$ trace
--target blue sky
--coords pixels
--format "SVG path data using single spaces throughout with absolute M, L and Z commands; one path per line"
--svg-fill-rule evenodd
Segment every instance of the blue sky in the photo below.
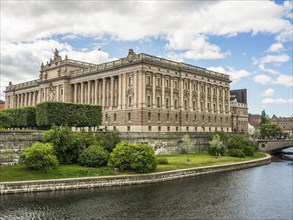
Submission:
M 67 54 L 69 58 L 95 63 L 110 61 L 126 56 L 129 48 L 133 48 L 136 53 L 145 53 L 210 69 L 230 75 L 232 82 L 231 89 L 238 89 L 247 88 L 248 94 L 249 113 L 258 114 L 264 109 L 271 117 L 274 113 L 279 116 L 291 116 L 293 103 L 292 92 L 293 83 L 292 74 L 292 1 L 145 1 L 22 1 L 1 1 L 1 86 L 0 99 L 4 99 L 3 91 L 10 81 L 17 83 L 37 79 L 41 63 L 50 59 L 55 48 L 59 50 L 63 57 Z

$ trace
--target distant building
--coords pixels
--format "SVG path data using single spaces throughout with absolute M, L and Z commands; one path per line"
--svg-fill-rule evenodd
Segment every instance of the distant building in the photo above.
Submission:
M 271 119 L 271 122 L 279 125 L 282 129 L 284 131 L 289 133 L 289 136 L 293 136 L 293 119 L 292 115 L 291 117 L 278 117 L 275 115 L 273 115 Z
M 242 103 L 248 104 L 247 103 L 247 90 L 245 89 L 240 89 L 236 90 L 231 90 L 230 93 L 230 97 L 234 99 L 236 98 L 237 102 Z
M 249 124 L 253 126 L 257 129 L 260 129 L 261 117 L 261 115 L 257 114 L 249 114 L 248 116 L 248 120 Z
M 246 89 L 242 89 L 240 90 L 231 90 L 230 93 L 230 100 L 231 120 L 231 126 L 232 132 L 244 133 L 248 133 L 248 114 L 247 97 L 247 93 Z

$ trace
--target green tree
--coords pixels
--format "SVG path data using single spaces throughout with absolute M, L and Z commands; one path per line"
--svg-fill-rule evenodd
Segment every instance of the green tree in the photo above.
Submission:
M 190 161 L 189 153 L 190 153 L 191 142 L 188 134 L 185 134 L 182 139 L 183 145 L 186 149 L 187 153 L 188 156 L 187 161 Z
M 3 128 L 8 128 L 10 127 L 13 120 L 13 118 L 7 113 L 3 111 L 0 111 L 0 129 Z
M 114 167 L 118 168 L 122 171 L 127 171 L 125 170 L 134 171 L 138 173 L 145 173 L 150 172 L 156 169 L 157 163 L 157 159 L 156 159 L 154 150 L 151 146 L 144 144 L 135 144 L 123 143 L 119 143 L 110 155 L 110 159 L 109 161 Z
M 109 153 L 102 147 L 99 145 L 92 145 L 87 148 L 85 148 L 81 154 L 79 156 L 79 164 L 83 166 L 96 167 L 102 166 L 106 166 L 108 162 L 109 157 Z
M 260 124 L 263 125 L 261 124 L 266 124 L 270 122 L 270 118 L 269 117 L 266 113 L 265 110 L 262 110 L 261 115 L 261 120 Z
M 281 127 L 279 125 L 271 123 L 261 124 L 260 135 L 260 137 L 265 139 L 268 138 L 279 138 L 286 137 L 286 133 L 282 131 Z
M 228 141 L 228 136 L 225 132 L 221 131 L 215 131 L 213 134 L 212 138 L 216 135 L 218 135 L 219 136 L 221 141 L 223 142 L 224 146 L 226 146 Z
M 29 169 L 36 170 L 40 170 L 44 172 L 47 172 L 52 169 L 57 167 L 58 165 L 58 160 L 54 153 L 54 152 L 52 144 L 48 143 L 44 143 L 36 142 L 30 147 L 23 151 L 20 158 L 21 162 L 25 164 Z
M 212 155 L 217 157 L 218 156 L 224 155 L 225 151 L 225 148 L 223 142 L 218 134 L 214 134 L 212 140 L 208 142 L 210 143 L 209 144 L 208 153 Z
M 256 147 L 254 143 L 255 142 L 253 142 L 247 138 L 241 135 L 235 134 L 237 135 L 231 135 L 227 145 L 228 149 L 228 154 L 231 156 L 235 156 L 237 155 L 242 158 L 244 153 L 244 156 L 252 156 L 256 151 Z

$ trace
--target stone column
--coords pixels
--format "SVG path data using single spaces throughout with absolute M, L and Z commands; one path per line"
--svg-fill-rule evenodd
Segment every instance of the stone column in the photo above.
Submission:
M 210 103 L 211 107 L 211 112 L 214 113 L 214 97 L 213 99 L 214 93 L 214 85 L 211 86 L 211 92 L 210 90 L 211 94 L 211 105 Z
M 201 110 L 200 95 L 200 90 L 201 86 L 199 82 L 198 81 L 196 82 L 197 86 L 197 101 L 196 99 L 197 103 L 197 112 L 200 112 Z
M 137 91 L 138 81 L 137 72 L 134 72 L 133 77 L 133 106 L 136 107 L 137 107 L 138 101 L 138 89 Z
M 165 101 L 166 103 L 165 96 L 165 77 L 166 76 L 162 75 L 162 80 L 161 78 L 162 82 L 161 81 L 162 89 L 162 97 L 161 104 L 162 102 L 161 107 L 163 109 L 165 109 Z
M 126 109 L 126 92 L 127 88 L 126 83 L 126 76 L 124 72 L 122 75 L 122 81 L 121 92 L 122 108 L 122 109 Z
M 84 82 L 81 82 L 81 92 L 80 103 L 84 103 Z
M 156 101 L 156 74 L 155 73 L 151 73 L 153 74 L 152 87 L 152 91 L 153 95 L 152 100 L 152 104 L 153 108 L 157 108 Z
M 94 97 L 94 104 L 96 104 L 97 106 L 98 102 L 98 79 L 96 79 L 95 82 Z
M 171 77 L 170 80 L 170 109 L 174 109 L 174 93 L 173 95 L 174 87 L 174 77 Z
M 106 95 L 107 97 L 106 88 L 106 78 L 103 78 L 103 82 L 102 89 L 103 93 L 102 91 L 102 105 L 104 109 L 106 106 Z
M 206 83 L 204 87 L 205 87 L 205 112 L 208 112 L 208 90 L 207 92 L 208 88 L 207 90 L 208 86 Z
M 122 74 L 120 75 L 118 75 L 118 97 L 117 95 L 118 103 L 118 109 L 122 109 Z
M 182 78 L 180 78 L 179 83 L 179 109 L 182 110 L 184 109 L 184 101 L 183 97 L 184 93 L 183 94 L 184 88 L 184 79 Z
M 146 74 L 143 70 L 141 73 L 141 88 L 140 86 L 141 90 L 141 100 L 140 98 L 141 107 L 145 107 L 146 105 Z
M 91 81 L 88 81 L 87 84 L 87 104 L 91 104 Z
M 192 80 L 189 80 L 189 111 L 193 111 L 193 103 L 192 96 L 193 84 Z
M 110 101 L 109 105 L 110 109 L 113 109 L 114 105 L 115 98 L 114 100 L 115 92 L 114 85 L 115 81 L 115 77 L 113 76 L 111 77 L 111 81 L 110 96 Z

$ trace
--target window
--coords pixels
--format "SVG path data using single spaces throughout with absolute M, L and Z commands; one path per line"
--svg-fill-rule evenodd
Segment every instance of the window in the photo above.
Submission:
M 169 98 L 166 98 L 166 108 L 169 108 Z
M 204 116 L 202 116 L 202 123 L 204 123 Z
M 133 81 L 132 83 L 132 77 L 129 77 L 128 80 L 128 86 L 132 86 Z
M 168 125 L 167 127 L 167 131 L 169 132 L 170 131 L 170 127 Z
M 175 121 L 178 122 L 178 114 L 175 114 Z
M 161 83 L 160 85 L 160 78 L 157 78 L 156 82 L 156 86 L 160 87 Z
M 213 104 L 214 108 L 213 106 L 215 112 L 216 110 L 216 104 Z
M 193 91 L 197 90 L 196 89 L 196 85 L 194 83 L 193 85 Z
M 127 126 L 127 131 L 130 132 L 130 126 Z
M 187 90 L 188 90 L 188 82 L 185 82 L 184 85 L 184 89 Z
M 151 76 L 147 76 L 147 84 L 149 85 L 153 84 L 151 82 Z
M 210 121 L 210 116 L 208 116 L 208 121 L 210 124 L 211 119 Z
M 128 121 L 131 121 L 131 113 L 128 113 Z
M 196 101 L 194 99 L 192 103 L 193 106 L 193 110 L 197 109 L 196 108 Z
M 171 114 L 167 113 L 167 121 L 171 120 L 170 119 L 170 115 Z
M 161 130 L 161 126 L 158 126 L 158 132 L 162 131 Z
M 186 115 L 186 122 L 188 122 L 188 115 Z
M 178 127 L 176 127 L 176 132 L 178 132 Z
M 162 120 L 161 119 L 161 114 L 159 112 L 157 116 L 158 116 L 158 121 Z
M 129 96 L 128 98 L 128 102 L 129 106 L 132 106 L 133 105 L 133 101 L 132 96 Z
M 148 126 L 148 131 L 150 132 L 152 127 L 150 126 Z
M 178 103 L 177 99 L 174 99 L 174 108 L 177 109 L 178 107 Z
M 184 101 L 184 107 L 186 111 L 188 107 L 188 103 L 186 99 Z
M 151 112 L 148 112 L 148 121 L 151 121 Z
M 151 105 L 151 96 L 148 95 L 147 98 L 147 106 L 150 107 Z
M 115 122 L 116 120 L 116 113 L 115 112 L 113 117 Z
M 222 111 L 222 105 L 220 103 L 219 107 L 221 113 Z
M 201 111 L 205 110 L 204 109 L 204 104 L 205 103 L 201 102 Z
M 189 127 L 186 127 L 186 131 L 189 132 Z
M 165 87 L 169 88 L 169 79 L 166 79 L 165 82 Z
M 157 107 L 160 107 L 161 105 L 161 101 L 160 97 L 157 97 Z
M 210 111 L 210 103 L 206 103 L 208 104 L 208 111 Z
M 108 121 L 108 114 L 105 114 L 105 120 Z
M 178 87 L 178 83 L 175 79 L 174 81 L 174 89 L 177 89 Z

